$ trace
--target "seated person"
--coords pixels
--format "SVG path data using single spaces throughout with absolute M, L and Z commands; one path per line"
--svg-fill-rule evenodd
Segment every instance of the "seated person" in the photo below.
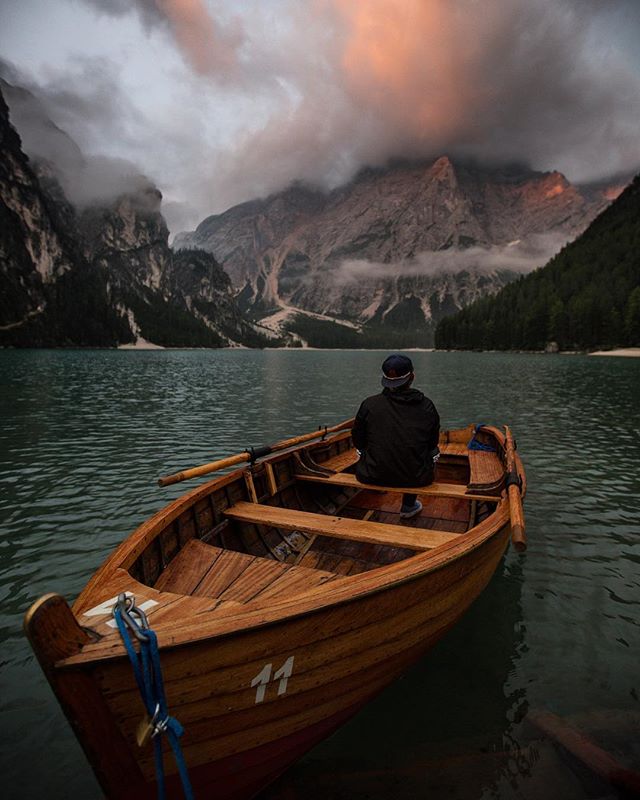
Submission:
M 382 392 L 363 401 L 357 413 L 352 431 L 353 442 L 360 454 L 355 474 L 360 482 L 376 485 L 394 487 L 421 487 L 433 482 L 435 461 L 438 457 L 439 415 L 432 401 L 421 392 L 411 387 L 415 376 L 411 360 L 404 355 L 392 354 L 382 364 Z M 422 505 L 417 499 L 417 494 L 404 493 L 400 516 L 408 519 L 421 513 Z

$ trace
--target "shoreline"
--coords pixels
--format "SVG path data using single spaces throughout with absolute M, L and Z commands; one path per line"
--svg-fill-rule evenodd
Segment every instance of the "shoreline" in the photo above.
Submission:
M 611 350 L 601 350 L 588 353 L 589 356 L 622 357 L 640 358 L 640 347 L 632 347 L 630 348 L 619 348 Z
M 474 353 L 478 354 L 489 353 L 560 356 L 586 356 L 640 358 L 640 347 L 618 348 L 609 350 L 587 351 L 560 351 L 556 353 L 551 353 L 541 350 L 497 350 L 449 349 L 423 348 L 416 347 L 408 348 L 361 348 L 295 347 L 189 347 L 185 346 L 177 347 L 155 345 L 150 342 L 138 343 L 106 347 L 74 345 L 70 346 L 46 346 L 28 347 L 0 346 L 0 351 L 48 350 L 65 351 L 79 350 L 84 351 L 118 351 L 135 352 L 164 351 L 200 351 L 225 352 L 241 350 L 245 351 L 336 352 L 391 352 L 416 353 Z

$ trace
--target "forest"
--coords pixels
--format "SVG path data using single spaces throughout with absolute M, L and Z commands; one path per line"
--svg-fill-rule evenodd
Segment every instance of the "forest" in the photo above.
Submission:
M 482 298 L 456 314 L 440 321 L 435 332 L 435 346 L 439 349 L 522 350 L 535 351 L 549 349 L 590 351 L 604 348 L 640 346 L 640 175 L 627 188 L 577 239 L 567 245 L 546 265 L 506 286 L 494 296 Z

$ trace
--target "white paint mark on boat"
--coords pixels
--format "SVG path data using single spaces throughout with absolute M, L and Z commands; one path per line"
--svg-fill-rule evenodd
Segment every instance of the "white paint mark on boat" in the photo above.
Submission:
M 83 615 L 89 617 L 102 616 L 111 614 L 119 595 L 117 595 L 104 601 L 100 604 L 86 611 Z M 146 612 L 158 604 L 158 602 L 150 599 L 141 603 L 137 603 L 138 608 Z M 115 628 L 118 626 L 113 618 L 105 623 L 111 627 Z M 125 592 L 127 597 L 134 597 L 133 593 L 129 592 Z
M 280 669 L 274 673 L 274 680 L 280 679 L 277 694 L 281 695 L 286 693 L 288 680 L 292 673 L 293 672 L 294 656 L 288 658 Z
M 257 687 L 256 694 L 255 704 L 263 702 L 265 698 L 266 690 L 268 684 L 272 679 L 272 663 L 268 663 L 262 669 L 251 681 L 251 687 Z M 281 668 L 273 673 L 273 681 L 279 680 L 277 695 L 279 696 L 285 694 L 287 690 L 288 679 L 292 676 L 294 661 L 294 656 L 290 656 L 284 663 Z
M 263 702 L 265 695 L 267 685 L 271 678 L 272 664 L 268 663 L 263 668 L 251 681 L 251 687 L 257 687 L 256 694 L 255 704 Z

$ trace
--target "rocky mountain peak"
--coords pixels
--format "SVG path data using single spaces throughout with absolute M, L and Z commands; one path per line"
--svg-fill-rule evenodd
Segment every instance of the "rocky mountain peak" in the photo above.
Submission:
M 30 160 L 22 149 L 20 137 L 9 121 L 9 110 L 0 91 L 0 306 L 0 345 L 23 346 L 63 345 L 112 346 L 134 342 L 173 346 L 195 346 L 260 345 L 281 340 L 242 319 L 227 276 L 211 254 L 200 251 L 175 254 L 168 247 L 168 230 L 161 212 L 162 195 L 147 178 L 128 172 L 125 191 L 111 192 L 122 180 L 111 181 L 106 172 L 97 173 L 107 186 L 106 200 L 77 205 L 69 200 L 57 166 L 47 159 Z M 68 144 L 66 135 L 42 117 L 42 109 L 36 108 L 35 120 L 39 134 L 53 134 L 55 142 Z M 43 142 L 43 152 L 55 153 L 56 147 Z M 87 165 L 81 154 L 78 164 Z
M 362 170 L 351 183 L 327 194 L 292 187 L 263 201 L 244 204 L 200 224 L 194 233 L 177 236 L 176 247 L 198 247 L 212 252 L 229 273 L 249 314 L 279 321 L 293 314 L 310 314 L 345 324 L 363 326 L 390 324 L 402 326 L 408 318 L 418 328 L 484 293 L 494 291 L 521 271 L 524 264 L 541 265 L 562 243 L 580 233 L 607 202 L 602 194 L 584 194 L 559 172 L 540 173 L 521 165 L 496 167 L 456 161 L 447 155 L 425 162 L 400 162 L 384 168 Z M 531 242 L 539 249 L 532 255 Z
M 448 183 L 452 185 L 455 183 L 456 177 L 454 165 L 449 157 L 445 155 L 443 155 L 436 160 L 428 169 L 428 175 L 429 179 Z

